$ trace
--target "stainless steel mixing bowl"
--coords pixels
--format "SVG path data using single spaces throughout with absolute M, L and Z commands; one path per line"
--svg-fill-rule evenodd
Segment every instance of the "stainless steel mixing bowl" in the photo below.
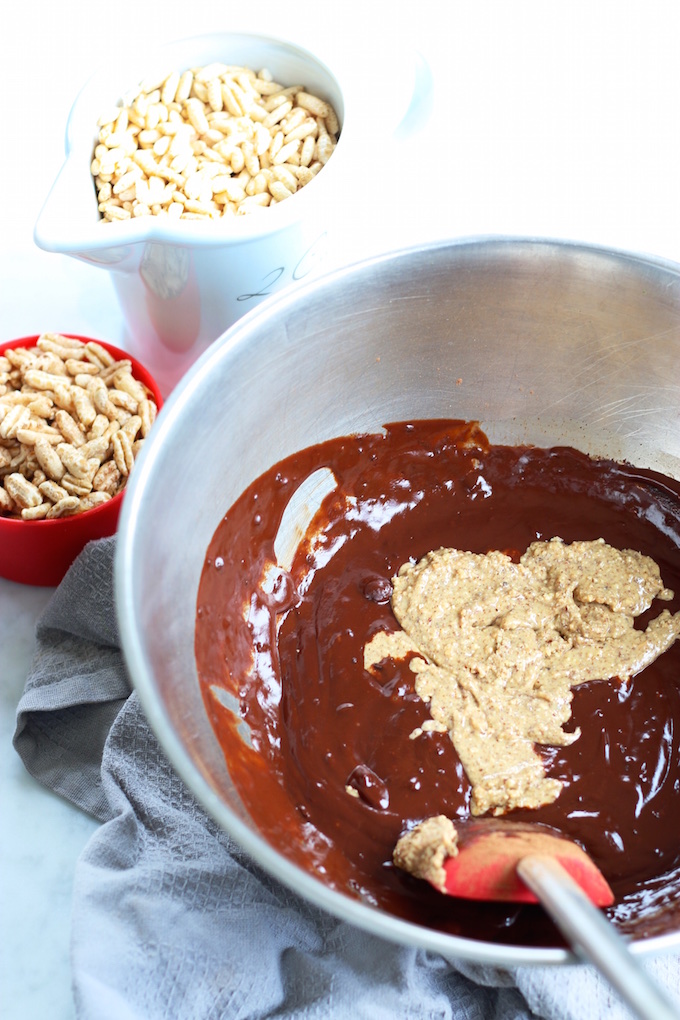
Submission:
M 421 247 L 369 260 L 278 296 L 244 318 L 212 345 L 173 393 L 156 423 L 155 434 L 132 476 L 122 513 L 116 560 L 117 607 L 125 659 L 148 718 L 175 768 L 211 815 L 266 869 L 318 905 L 381 936 L 434 950 L 446 956 L 499 964 L 564 962 L 571 958 L 564 950 L 502 946 L 446 935 L 402 921 L 324 886 L 265 843 L 238 797 L 202 703 L 194 657 L 196 594 L 206 548 L 224 512 L 253 479 L 281 458 L 312 443 L 358 431 L 376 431 L 387 421 L 435 417 L 478 419 L 494 442 L 566 443 L 591 453 L 624 459 L 680 478 L 680 266 L 652 258 L 562 242 L 489 238 Z M 656 951 L 680 944 L 680 932 L 635 943 L 636 952 Z

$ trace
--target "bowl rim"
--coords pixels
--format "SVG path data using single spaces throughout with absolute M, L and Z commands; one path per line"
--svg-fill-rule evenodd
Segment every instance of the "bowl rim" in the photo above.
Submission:
M 567 948 L 501 944 L 442 933 L 400 918 L 332 889 L 286 858 L 224 805 L 185 749 L 163 705 L 156 696 L 153 677 L 146 664 L 133 613 L 131 585 L 135 525 L 147 472 L 151 470 L 165 435 L 204 375 L 213 371 L 212 362 L 226 358 L 231 350 L 247 342 L 252 321 L 274 319 L 285 309 L 304 300 L 310 292 L 321 290 L 327 285 L 414 254 L 428 255 L 441 249 L 528 246 L 537 250 L 557 248 L 570 252 L 604 256 L 664 270 L 680 280 L 680 263 L 647 253 L 590 242 L 533 235 L 480 234 L 409 245 L 334 268 L 295 288 L 272 295 L 224 331 L 190 368 L 168 398 L 154 448 L 149 449 L 140 470 L 131 482 L 122 510 L 114 562 L 116 606 L 122 650 L 133 686 L 149 723 L 175 770 L 203 807 L 238 844 L 275 879 L 332 915 L 386 940 L 431 951 L 452 960 L 503 967 L 583 963 L 579 956 Z M 643 956 L 678 950 L 680 931 L 632 941 L 628 947 L 633 954 Z

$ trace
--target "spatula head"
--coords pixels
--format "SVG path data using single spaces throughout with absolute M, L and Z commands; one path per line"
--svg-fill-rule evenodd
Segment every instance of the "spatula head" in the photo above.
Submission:
M 546 827 L 505 821 L 482 819 L 463 824 L 456 823 L 458 838 L 458 854 L 447 858 L 443 866 L 446 874 L 445 891 L 450 895 L 471 900 L 502 901 L 534 903 L 538 900 L 517 875 L 517 865 L 522 858 L 529 856 L 547 856 L 558 860 L 596 906 L 608 906 L 614 902 L 614 896 L 602 873 L 580 846 Z

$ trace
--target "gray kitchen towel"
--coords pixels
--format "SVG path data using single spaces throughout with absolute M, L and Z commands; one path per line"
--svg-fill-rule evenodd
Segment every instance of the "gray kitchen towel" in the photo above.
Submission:
M 491 1020 L 626 1020 L 630 1015 L 594 969 L 584 966 L 500 969 L 444 960 L 439 955 L 386 942 L 320 911 L 262 871 L 202 810 L 170 765 L 148 725 L 129 681 L 119 647 L 113 600 L 113 538 L 89 544 L 59 586 L 37 625 L 35 660 L 18 708 L 14 743 L 28 770 L 40 781 L 102 822 L 83 851 L 76 869 L 71 943 L 74 996 L 80 1020 L 253 1020 L 333 1018 Z M 680 957 L 666 954 L 648 962 L 648 970 L 680 999 Z

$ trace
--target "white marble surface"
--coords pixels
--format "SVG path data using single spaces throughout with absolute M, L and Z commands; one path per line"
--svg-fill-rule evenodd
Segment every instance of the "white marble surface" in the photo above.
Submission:
M 432 117 L 419 134 L 394 141 L 377 155 L 382 170 L 369 195 L 356 185 L 332 257 L 337 262 L 421 240 L 486 233 L 520 234 L 570 238 L 646 252 L 680 261 L 680 205 L 677 200 L 677 44 L 680 9 L 672 0 L 626 3 L 421 0 L 416 4 L 402 0 L 299 0 L 294 6 L 262 0 L 241 15 L 213 0 L 139 4 L 121 9 L 82 0 L 12 6 L 3 15 L 0 62 L 9 99 L 3 103 L 0 222 L 0 341 L 43 330 L 61 330 L 101 336 L 126 348 L 129 340 L 107 275 L 67 257 L 40 252 L 31 241 L 36 217 L 62 161 L 64 125 L 74 96 L 101 58 L 114 56 L 133 34 L 160 40 L 217 29 L 262 30 L 291 37 L 314 49 L 315 41 L 343 47 L 374 45 L 376 63 L 391 33 L 418 48 L 432 68 L 435 90 Z M 75 1015 L 70 987 L 69 932 L 72 883 L 76 860 L 95 823 L 42 788 L 26 774 L 11 745 L 15 710 L 30 662 L 35 622 L 51 592 L 0 581 L 0 1012 L 5 1020 L 68 1020 Z M 369 116 L 379 116 L 379 103 L 368 97 Z

